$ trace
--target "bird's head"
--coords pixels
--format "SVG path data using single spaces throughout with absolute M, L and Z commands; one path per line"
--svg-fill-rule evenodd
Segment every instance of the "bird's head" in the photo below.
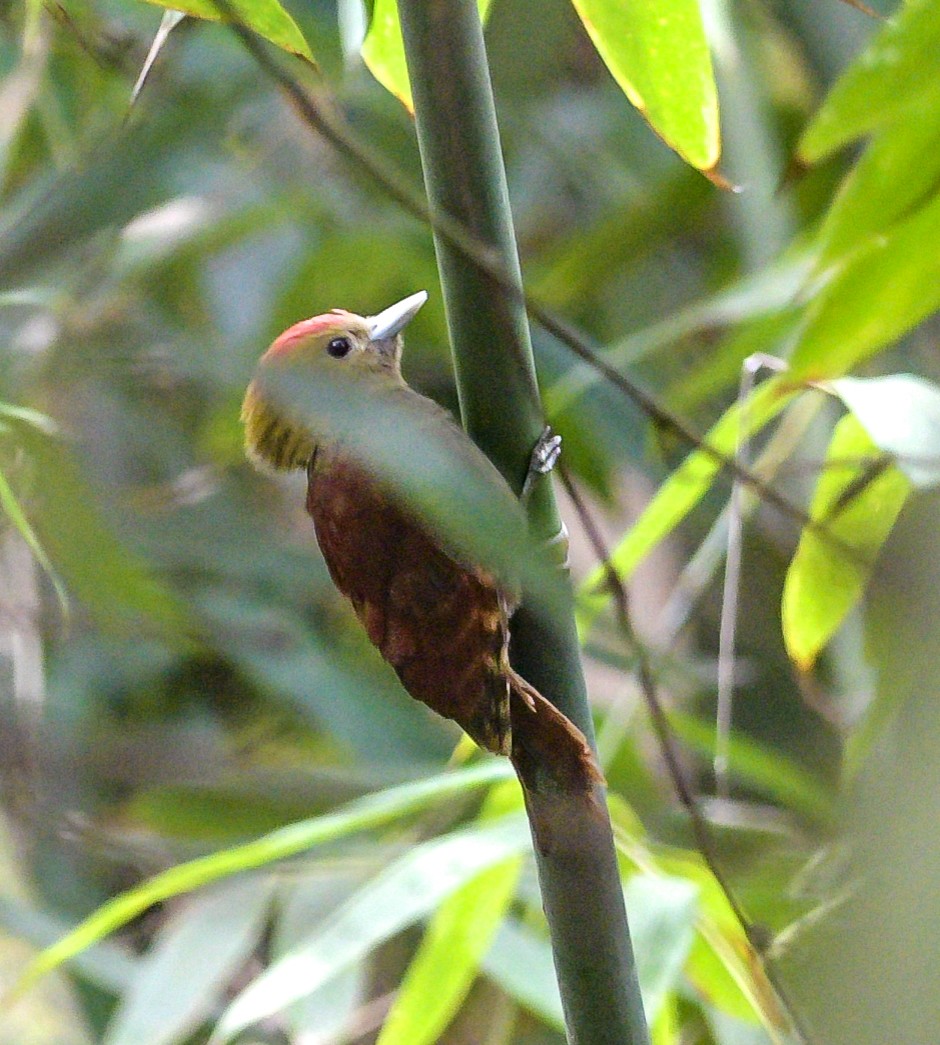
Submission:
M 283 332 L 271 345 L 259 362 L 259 372 L 268 364 L 297 364 L 313 371 L 368 375 L 397 384 L 402 382 L 400 367 L 403 329 L 427 300 L 427 293 L 421 290 L 371 317 L 364 317 L 342 310 L 336 310 L 298 322 Z M 245 444 L 248 456 L 278 470 L 305 468 L 317 447 L 314 435 L 267 395 L 256 377 L 249 385 L 242 405 L 241 418 L 245 428 Z

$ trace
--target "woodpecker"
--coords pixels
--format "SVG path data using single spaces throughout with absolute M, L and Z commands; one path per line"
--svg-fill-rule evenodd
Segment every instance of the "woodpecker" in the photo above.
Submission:
M 283 332 L 264 353 L 245 395 L 241 413 L 248 457 L 257 465 L 278 471 L 305 470 L 307 478 L 306 506 L 332 581 L 350 602 L 370 640 L 393 667 L 407 692 L 442 716 L 454 720 L 485 750 L 511 757 L 523 784 L 569 792 L 588 792 L 603 780 L 583 733 L 509 665 L 509 620 L 517 604 L 517 594 L 488 570 L 450 551 L 389 484 L 324 425 L 298 420 L 264 385 L 265 368 L 288 364 L 316 376 L 340 375 L 367 399 L 378 395 L 408 406 L 411 416 L 419 415 L 422 429 L 446 442 L 458 464 L 486 480 L 495 499 L 522 511 L 504 478 L 446 410 L 408 386 L 401 374 L 402 331 L 428 298 L 420 291 L 369 318 L 339 309 L 298 322 Z M 540 448 L 539 467 L 546 469 L 557 455 L 557 439 Z

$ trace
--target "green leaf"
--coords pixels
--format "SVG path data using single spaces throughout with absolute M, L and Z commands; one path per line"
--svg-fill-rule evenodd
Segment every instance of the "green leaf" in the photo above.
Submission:
M 646 874 L 631 877 L 623 890 L 627 910 L 631 913 L 630 930 L 637 956 L 637 971 L 643 995 L 644 1007 L 650 1020 L 655 1019 L 668 995 L 675 990 L 694 939 L 698 904 L 698 889 L 695 883 L 678 877 Z
M 515 894 L 522 863 L 520 857 L 513 857 L 482 872 L 444 901 L 430 920 L 421 943 L 405 975 L 378 1039 L 378 1045 L 433 1045 L 453 1018 L 473 984 L 483 957 L 489 948 Z M 478 819 L 485 821 L 504 811 L 518 807 L 520 792 L 512 784 L 491 790 Z
M 821 251 L 817 266 L 823 269 L 872 237 L 888 230 L 896 221 L 908 217 L 935 192 L 940 182 L 940 104 L 918 107 L 911 117 L 884 129 L 870 144 L 842 186 L 827 213 L 820 233 Z
M 712 454 L 696 449 L 669 477 L 625 537 L 612 552 L 611 562 L 621 580 L 626 580 L 650 551 L 670 534 L 703 497 L 720 471 L 721 465 Z M 711 448 L 726 457 L 733 458 L 743 429 L 749 437 L 778 415 L 796 394 L 778 379 L 771 379 L 759 387 L 745 404 L 732 406 L 707 434 L 706 441 Z M 605 586 L 606 572 L 599 566 L 583 582 L 578 593 L 577 622 L 579 633 L 585 635 L 609 600 L 610 595 Z
M 366 65 L 379 83 L 400 100 L 409 112 L 413 112 L 413 99 L 407 69 L 396 0 L 375 0 L 370 27 L 361 49 L 361 55 Z M 492 0 L 477 0 L 480 19 L 485 23 Z
M 310 799 L 305 800 L 259 794 L 247 783 L 233 781 L 230 786 L 198 784 L 176 784 L 142 789 L 122 808 L 129 819 L 166 837 L 219 845 L 233 844 L 304 818 L 318 811 Z
M 400 766 L 403 771 L 417 772 L 416 765 L 446 759 L 454 743 L 419 703 L 408 698 L 378 655 L 362 655 L 364 646 L 351 649 L 336 643 L 331 632 L 310 626 L 282 605 L 274 606 L 229 589 L 205 590 L 196 601 L 202 619 L 231 664 L 263 692 L 270 693 L 313 716 L 321 728 L 372 765 Z
M 868 379 L 846 377 L 826 384 L 855 416 L 878 448 L 895 456 L 898 469 L 917 487 L 928 487 L 940 484 L 940 388 L 925 379 L 908 373 Z
M 29 550 L 48 576 L 64 614 L 68 614 L 69 603 L 64 584 L 57 574 L 39 538 L 29 522 L 29 518 L 4 473 L 0 469 L 0 509 L 26 543 Z M 14 403 L 0 402 L 0 434 L 9 429 L 25 429 L 32 438 L 57 435 L 57 429 L 52 418 L 28 407 L 17 407 Z
M 5 475 L 0 470 L 0 509 L 20 535 L 32 553 L 35 559 L 50 578 L 63 612 L 68 613 L 68 600 L 64 585 L 54 568 Z
M 839 376 L 880 350 L 927 318 L 940 304 L 940 194 L 930 204 L 883 235 L 871 240 L 850 258 L 821 291 L 810 307 L 791 359 L 792 376 L 819 379 Z
M 742 733 L 733 733 L 729 743 L 729 762 L 733 778 L 766 795 L 778 803 L 824 825 L 831 824 L 833 819 L 833 801 L 830 793 L 822 783 L 793 760 Z M 709 758 L 715 750 L 715 725 L 676 711 L 670 711 L 669 720 L 678 737 L 693 750 Z
M 608 799 L 619 854 L 638 870 L 647 874 L 655 872 L 694 886 L 697 898 L 696 937 L 690 946 L 684 971 L 707 996 L 749 1021 L 767 1020 L 774 1007 L 765 996 L 768 989 L 755 964 L 747 959 L 751 956 L 743 930 L 729 903 L 726 895 L 699 853 L 672 848 L 651 851 L 645 839 L 643 829 L 632 809 L 614 792 Z
M 804 162 L 814 163 L 851 141 L 899 119 L 909 117 L 911 110 L 925 101 L 940 101 L 940 78 L 937 73 L 937 56 L 940 51 L 940 7 L 932 0 L 911 0 L 899 7 L 896 15 L 872 39 L 869 45 L 849 67 L 830 92 L 822 107 L 804 134 L 799 146 L 799 155 Z
M 521 853 L 530 843 L 524 815 L 507 816 L 496 823 L 459 830 L 416 846 L 352 896 L 313 936 L 274 963 L 238 995 L 222 1016 L 210 1041 L 214 1045 L 227 1041 L 246 1028 L 298 1000 L 380 944 L 427 913 L 480 872 Z
M 398 995 L 379 1036 L 377 1045 L 434 1045 L 456 1013 L 473 983 L 482 957 L 489 947 L 514 895 L 521 867 L 521 858 L 514 857 L 485 870 L 448 898 L 437 910 L 399 988 Z
M 0 402 L 0 418 L 19 424 L 25 425 L 39 433 L 51 436 L 58 434 L 58 429 L 55 423 L 51 418 L 37 410 L 8 403 Z
M 623 370 L 686 339 L 698 336 L 711 337 L 717 329 L 732 327 L 736 339 L 755 322 L 779 323 L 782 317 L 789 323 L 793 300 L 802 289 L 812 270 L 805 257 L 782 262 L 741 279 L 728 288 L 673 312 L 668 316 L 610 344 L 604 349 L 603 360 L 610 365 Z M 733 360 L 718 361 L 719 381 L 713 381 L 709 376 L 715 359 L 711 356 L 701 362 L 705 373 L 698 367 L 694 382 L 684 370 L 670 391 L 670 399 L 686 406 L 694 399 L 696 406 L 719 386 L 723 390 L 739 379 L 741 362 L 749 353 L 732 345 Z M 549 415 L 574 406 L 587 391 L 602 384 L 604 379 L 595 368 L 582 361 L 577 361 L 543 393 Z M 762 336 L 751 345 L 753 351 L 764 350 L 772 340 L 762 327 Z M 734 375 L 727 381 L 729 368 Z
M 718 102 L 711 60 L 697 0 L 571 0 L 588 33 L 617 83 L 659 136 L 684 159 L 698 169 L 709 171 L 716 167 L 720 154 Z
M 164 924 L 150 949 L 138 964 L 137 971 L 108 1028 L 102 1045 L 167 1045 L 188 1039 L 219 1003 L 228 980 L 237 972 L 259 943 L 275 884 L 274 877 L 264 881 L 256 876 L 237 879 L 205 893 L 181 908 Z
M 126 990 L 132 981 L 140 961 L 127 944 L 114 940 L 99 943 L 76 956 L 71 969 L 75 975 L 90 984 L 117 995 Z M 0 893 L 0 926 L 5 936 L 17 938 L 28 943 L 37 949 L 48 946 L 66 933 L 70 925 L 64 917 L 36 907 L 5 891 Z M 4 865 L 2 873 L 7 877 L 11 869 Z M 13 887 L 17 890 L 21 887 L 17 884 Z
M 352 894 L 368 876 L 372 860 L 368 856 L 355 868 L 342 861 L 319 861 L 316 873 L 300 876 L 279 893 L 279 912 L 273 930 L 269 952 L 272 959 L 280 957 L 308 938 L 312 926 L 319 924 Z M 345 1041 L 343 1033 L 355 1019 L 357 1011 L 367 1001 L 372 984 L 370 964 L 367 960 L 352 965 L 336 974 L 302 1000 L 289 1007 L 283 1016 L 294 1042 Z
M 224 4 L 218 4 L 211 0 L 173 0 L 165 3 L 160 0 L 146 0 L 152 4 L 199 18 L 214 21 L 231 21 L 235 19 L 281 49 L 301 56 L 313 61 L 313 57 L 303 36 L 294 20 L 277 0 L 224 0 Z
M 187 631 L 187 612 L 174 592 L 155 576 L 148 564 L 115 535 L 99 505 L 90 496 L 88 484 L 68 448 L 61 442 L 38 437 L 24 440 L 23 445 L 35 465 L 37 480 L 30 502 L 32 525 L 46 554 L 67 587 L 84 605 L 100 627 L 119 633 L 146 628 L 170 641 L 184 643 Z
M 637 958 L 637 970 L 647 1017 L 653 1020 L 670 992 L 675 990 L 694 939 L 696 914 L 698 909 L 698 888 L 696 884 L 673 876 L 646 874 L 632 876 L 625 886 L 625 899 L 630 916 L 630 930 Z M 487 971 L 506 991 L 549 1023 L 556 1026 L 564 1024 L 549 942 L 515 921 L 507 921 L 500 929 L 493 947 L 483 963 Z
M 818 534 L 804 530 L 784 584 L 782 607 L 783 631 L 787 652 L 801 669 L 808 670 L 861 595 L 879 549 L 887 537 L 911 489 L 910 480 L 892 465 L 866 484 L 858 485 L 864 473 L 858 461 L 877 455 L 877 448 L 856 416 L 849 414 L 837 424 L 828 450 L 826 464 L 815 489 L 810 509 L 812 519 L 825 523 L 832 536 L 857 551 L 853 557 Z
M 717 939 L 712 933 L 698 932 L 692 944 L 685 968 L 686 975 L 694 988 L 706 1003 L 734 1017 L 752 1024 L 758 1024 L 761 1016 L 761 1008 L 741 957 L 735 953 L 730 942 Z
M 351 803 L 338 811 L 280 829 L 252 842 L 178 865 L 107 902 L 66 936 L 37 956 L 14 987 L 16 995 L 26 991 L 36 980 L 127 923 L 155 904 L 231 875 L 270 864 L 356 832 L 374 828 L 414 813 L 433 803 L 507 779 L 512 774 L 508 764 L 494 760 L 473 768 L 444 774 L 382 791 Z
M 483 959 L 483 969 L 508 994 L 551 1026 L 564 1030 L 564 1017 L 548 939 L 539 935 L 531 928 L 513 919 L 507 919 L 499 928 L 493 946 Z

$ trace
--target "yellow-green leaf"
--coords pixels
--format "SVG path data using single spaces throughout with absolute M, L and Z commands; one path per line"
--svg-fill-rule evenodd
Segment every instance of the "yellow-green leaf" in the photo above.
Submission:
M 497 930 L 515 893 L 521 866 L 521 857 L 512 857 L 483 871 L 443 902 L 432 918 L 418 950 L 408 969 L 376 1045 L 434 1045 L 458 1010 L 474 981 L 479 965 Z
M 851 64 L 831 91 L 800 142 L 798 155 L 807 163 L 816 162 L 851 141 L 899 119 L 908 117 L 911 109 L 930 97 L 940 102 L 940 78 L 937 61 L 940 50 L 940 6 L 933 0 L 911 0 L 899 7 L 897 15 L 874 36 L 865 51 Z
M 895 374 L 869 379 L 849 377 L 836 380 L 827 385 L 857 418 L 873 441 L 882 451 L 894 455 L 897 466 L 916 487 L 928 488 L 940 484 L 940 387 L 924 378 L 910 374 Z
M 853 254 L 813 301 L 791 358 L 792 375 L 817 379 L 840 376 L 917 325 L 940 305 L 940 196 L 936 196 L 928 205 L 881 236 L 871 238 L 866 245 Z
M 313 57 L 303 35 L 292 17 L 277 0 L 226 0 L 222 3 L 217 3 L 212 0 L 172 0 L 164 3 L 159 0 L 147 0 L 152 4 L 199 18 L 214 21 L 238 21 L 272 43 L 284 50 L 304 57 L 312 61 Z
M 514 856 L 484 870 L 443 901 L 430 920 L 421 943 L 401 983 L 394 1003 L 383 1026 L 377 1045 L 434 1045 L 455 1015 L 470 989 L 486 954 L 514 896 L 522 866 L 522 857 Z M 478 819 L 482 822 L 518 808 L 521 796 L 514 782 L 492 788 L 486 799 Z
M 862 594 L 877 553 L 890 532 L 899 513 L 912 488 L 910 480 L 891 464 L 865 483 L 864 461 L 878 458 L 878 449 L 855 415 L 848 414 L 837 424 L 827 454 L 826 464 L 815 489 L 810 509 L 811 518 L 824 523 L 838 543 L 805 529 L 785 580 L 782 604 L 783 635 L 789 655 L 801 669 L 808 670 Z M 842 544 L 856 550 L 853 556 L 841 548 Z
M 698 0 L 572 0 L 575 8 L 606 66 L 634 106 L 642 113 L 656 133 L 692 166 L 708 172 L 716 167 L 720 156 L 718 97 Z
M 841 187 L 826 215 L 820 232 L 821 252 L 816 266 L 821 270 L 878 235 L 888 231 L 898 222 L 912 216 L 940 187 L 940 93 L 936 104 L 919 106 L 912 110 L 911 117 L 884 129 L 875 136 Z
M 370 27 L 362 46 L 361 53 L 364 62 L 378 82 L 403 103 L 409 112 L 413 112 L 413 101 L 406 63 L 396 0 L 375 0 Z M 485 22 L 492 0 L 477 0 L 481 21 Z
M 418 919 L 423 918 L 459 888 L 488 868 L 521 854 L 530 844 L 522 814 L 511 814 L 494 823 L 464 828 L 416 845 L 366 883 L 307 937 L 281 956 L 236 996 L 219 1020 L 208 1045 L 223 1045 L 247 1028 L 308 995 L 337 972 L 364 958 L 370 951 Z
M 265 866 L 357 832 L 376 828 L 438 802 L 504 781 L 512 774 L 507 764 L 494 760 L 467 769 L 448 772 L 374 793 L 349 803 L 345 807 L 312 819 L 291 824 L 247 843 L 179 864 L 110 899 L 65 936 L 41 952 L 26 968 L 5 1000 L 18 997 L 42 977 L 123 926 L 155 904 L 235 874 Z

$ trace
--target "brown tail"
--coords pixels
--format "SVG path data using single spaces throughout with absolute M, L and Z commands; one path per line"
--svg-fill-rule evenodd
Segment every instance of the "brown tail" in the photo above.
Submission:
M 523 785 L 531 792 L 553 792 L 570 795 L 587 793 L 605 782 L 592 751 L 581 731 L 562 713 L 516 672 L 511 672 L 509 680 L 512 747 L 511 758 Z

